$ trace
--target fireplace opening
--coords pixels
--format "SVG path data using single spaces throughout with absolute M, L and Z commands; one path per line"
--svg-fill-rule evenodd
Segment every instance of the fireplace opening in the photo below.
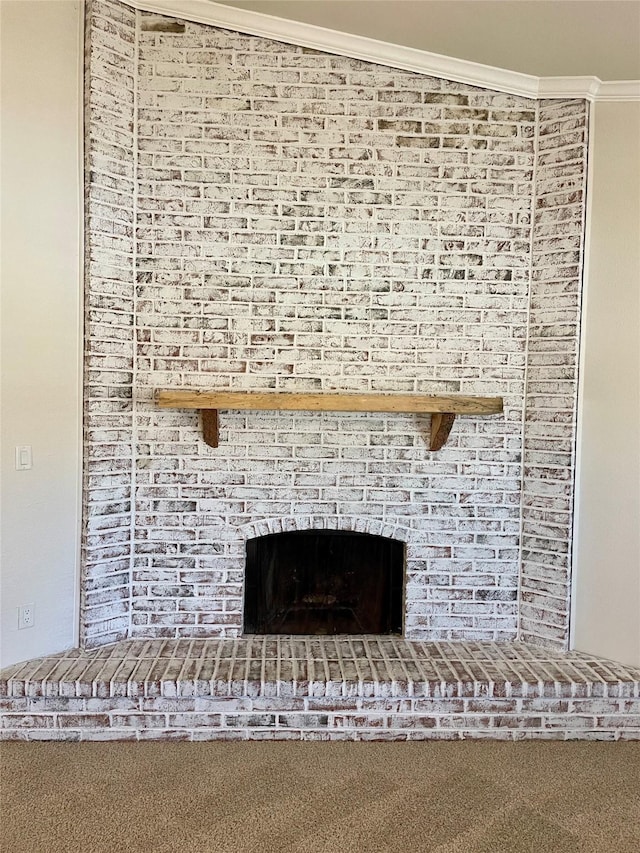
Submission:
M 245 582 L 244 632 L 264 634 L 402 634 L 405 544 L 384 536 L 344 531 L 311 530 L 278 533 L 247 540 Z

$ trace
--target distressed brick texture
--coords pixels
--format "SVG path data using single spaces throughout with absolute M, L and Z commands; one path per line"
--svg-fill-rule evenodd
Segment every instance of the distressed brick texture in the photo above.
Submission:
M 86 240 L 83 514 L 81 606 L 81 640 L 89 646 L 117 640 L 128 635 L 131 556 L 131 507 L 133 456 L 133 412 L 132 408 L 134 335 L 134 139 L 135 11 L 119 2 L 87 2 L 85 100 L 86 154 L 85 170 Z
M 105 604 L 83 607 L 87 638 L 103 640 L 130 627 L 130 636 L 167 638 L 234 637 L 242 630 L 244 542 L 258 533 L 318 526 L 393 535 L 407 543 L 405 635 L 414 640 L 495 640 L 516 638 L 522 585 L 522 632 L 546 642 L 565 644 L 573 435 L 582 199 L 575 199 L 572 181 L 584 182 L 585 103 L 533 101 L 210 27 L 137 12 L 137 47 L 122 52 L 132 74 L 121 72 L 117 119 L 105 123 L 97 106 L 89 115 L 89 157 L 108 148 L 112 124 L 126 126 L 110 177 L 122 193 L 122 205 L 104 226 L 89 205 L 90 251 L 106 244 L 109 272 L 90 270 L 89 296 L 106 303 L 97 321 L 88 327 L 88 354 L 109 374 L 88 387 L 89 422 L 86 500 L 97 552 L 85 572 Z M 456 393 L 505 397 L 504 416 L 458 418 L 447 445 L 433 454 L 424 442 L 429 420 L 411 415 L 250 412 L 222 412 L 219 449 L 202 443 L 196 412 L 155 409 L 152 392 L 158 388 Z M 103 54 L 114 33 L 98 23 L 119 10 L 133 34 L 134 14 L 121 5 L 95 1 L 90 15 L 91 88 L 111 90 Z M 132 475 L 135 479 L 134 542 L 130 542 Z M 101 187 L 102 172 L 90 172 L 89 193 Z M 521 579 L 521 520 L 527 549 Z M 571 365 L 554 356 L 558 340 Z M 583 134 L 570 157 L 571 133 Z M 130 238 L 135 196 L 136 240 Z M 566 553 L 553 561 L 558 542 Z
M 524 639 L 568 648 L 570 604 L 570 582 L 578 370 L 582 274 L 582 250 L 584 227 L 588 113 L 586 101 L 544 101 L 540 102 L 538 127 L 537 186 L 534 221 L 524 450 L 521 608 L 520 636 Z
M 578 653 L 564 653 L 521 643 L 424 643 L 395 638 L 275 637 L 216 640 L 132 640 L 89 651 L 76 650 L 16 665 L 0 673 L 0 740 L 168 740 L 252 739 L 389 740 L 485 738 L 505 740 L 539 739 L 638 740 L 640 736 L 640 670 Z

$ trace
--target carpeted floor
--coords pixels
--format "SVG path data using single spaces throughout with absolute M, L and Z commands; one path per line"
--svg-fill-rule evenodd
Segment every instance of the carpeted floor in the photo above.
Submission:
M 582 851 L 621 853 L 640 851 L 640 743 L 529 742 L 521 743 L 472 742 L 360 743 L 215 742 L 197 743 L 5 743 L 0 748 L 2 813 L 0 849 L 9 853 L 218 853 L 423 853 L 547 853 Z

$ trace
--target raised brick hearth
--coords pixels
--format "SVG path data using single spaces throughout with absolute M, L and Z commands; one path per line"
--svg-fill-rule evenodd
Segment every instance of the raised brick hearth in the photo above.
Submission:
M 640 739 L 640 670 L 576 653 L 552 652 L 521 643 L 412 643 L 399 638 L 301 638 L 256 636 L 250 639 L 129 641 L 92 651 L 76 650 L 13 666 L 0 674 L 3 738 L 11 739 L 105 740 L 110 739 L 302 739 L 397 740 L 473 738 L 526 739 Z

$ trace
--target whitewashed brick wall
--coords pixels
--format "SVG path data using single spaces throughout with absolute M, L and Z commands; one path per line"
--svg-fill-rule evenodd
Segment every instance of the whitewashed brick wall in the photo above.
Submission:
M 575 431 L 582 278 L 582 243 L 584 228 L 588 114 L 586 101 L 544 101 L 539 106 L 536 207 L 534 223 L 524 457 L 521 610 L 520 634 L 523 640 L 567 647 L 569 629 L 571 549 L 573 510 Z
M 136 139 L 119 187 L 136 177 L 136 289 L 134 299 L 133 428 L 120 411 L 102 410 L 103 447 L 118 447 L 118 465 L 132 465 L 128 442 L 134 442 L 136 504 L 130 617 L 132 636 L 192 637 L 236 635 L 241 631 L 244 540 L 258 531 L 327 527 L 383 532 L 407 541 L 406 637 L 436 639 L 510 639 L 518 630 L 523 429 L 530 296 L 532 332 L 544 339 L 545 308 L 538 305 L 551 274 L 530 287 L 538 254 L 550 269 L 557 249 L 544 243 L 545 206 L 536 195 L 536 155 L 558 103 L 538 106 L 532 101 L 200 25 L 137 12 Z M 504 396 L 505 416 L 457 419 L 448 444 L 436 454 L 426 448 L 428 419 L 405 415 L 222 412 L 220 448 L 203 444 L 195 412 L 156 410 L 152 391 L 163 387 L 459 393 Z M 544 458 L 536 455 L 535 410 L 545 408 L 543 382 L 557 379 L 543 360 L 527 376 L 536 401 L 528 405 L 526 493 L 534 494 Z M 126 358 L 128 309 L 122 308 L 115 323 L 89 329 L 89 350 L 96 352 L 118 338 L 109 355 Z M 129 521 L 123 480 L 107 522 L 116 538 Z M 565 163 L 560 152 L 545 177 L 547 197 L 563 188 Z M 521 586 L 532 595 L 538 575 L 529 549 Z M 96 481 L 87 485 L 89 506 L 111 496 Z M 128 602 L 127 563 L 111 600 Z M 524 534 L 539 536 L 537 509 L 530 503 Z M 567 589 L 568 564 L 556 565 L 559 585 Z M 556 478 L 571 487 L 571 459 Z M 106 633 L 89 627 L 88 642 L 103 641 Z M 571 443 L 574 407 L 561 441 Z M 95 27 L 89 44 L 100 46 L 104 30 Z M 570 165 L 582 175 L 585 156 Z M 95 0 L 97 9 L 125 9 Z
M 131 507 L 133 456 L 132 388 L 134 343 L 133 333 L 134 295 L 134 136 L 135 12 L 123 3 L 90 1 L 86 7 L 86 63 L 85 86 L 86 167 L 85 190 L 86 220 L 85 309 L 84 440 L 82 567 L 81 598 L 81 639 L 87 646 L 126 638 L 130 623 L 131 533 Z

